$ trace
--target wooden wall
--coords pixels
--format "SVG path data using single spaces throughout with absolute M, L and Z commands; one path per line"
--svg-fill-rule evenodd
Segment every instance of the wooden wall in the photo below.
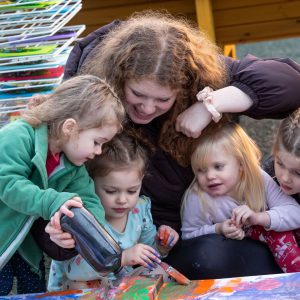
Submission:
M 208 4 L 211 10 L 212 16 L 211 24 L 207 23 L 201 24 L 201 20 L 198 20 L 202 27 L 208 32 L 213 29 L 216 41 L 221 45 L 284 38 L 300 36 L 300 0 L 197 0 L 166 0 L 162 1 L 150 0 L 83 0 L 83 9 L 72 19 L 71 24 L 85 24 L 87 28 L 84 35 L 115 19 L 122 19 L 128 17 L 132 12 L 148 9 L 164 9 L 175 15 L 182 15 L 196 22 L 203 12 L 203 16 L 207 16 L 206 5 Z

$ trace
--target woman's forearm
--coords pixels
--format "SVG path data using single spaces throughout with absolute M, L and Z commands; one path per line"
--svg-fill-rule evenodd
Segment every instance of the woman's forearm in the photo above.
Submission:
M 251 107 L 253 103 L 250 97 L 245 93 L 239 89 L 233 86 L 230 86 L 223 88 L 212 92 L 212 98 L 213 104 L 218 112 L 223 113 L 236 113 L 243 112 L 250 108 Z

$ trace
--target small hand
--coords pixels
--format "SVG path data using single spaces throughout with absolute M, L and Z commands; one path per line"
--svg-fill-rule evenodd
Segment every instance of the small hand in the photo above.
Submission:
M 176 244 L 179 238 L 179 236 L 177 232 L 172 228 L 168 226 L 164 225 L 163 225 L 159 227 L 157 234 L 155 238 L 157 244 L 159 248 L 163 247 L 165 251 L 164 252 L 167 250 L 168 251 Z
M 130 266 L 138 264 L 145 267 L 152 269 L 157 267 L 157 266 L 161 261 L 159 257 L 161 256 L 151 247 L 147 245 L 143 244 L 136 244 L 136 245 L 123 251 L 122 254 L 122 260 L 121 262 L 122 266 Z
M 68 208 L 73 207 L 82 207 L 82 201 L 80 197 L 74 197 L 64 203 L 56 213 L 51 217 L 50 221 L 52 226 L 55 228 L 61 230 L 60 221 L 62 214 L 64 214 L 69 217 L 71 218 L 74 216 L 73 212 Z
M 202 130 L 211 122 L 212 118 L 211 114 L 210 114 L 202 102 L 196 102 L 187 109 L 180 114 L 178 116 L 176 122 L 176 131 L 181 132 L 188 137 L 197 138 L 201 135 Z
M 232 215 L 231 219 L 237 227 L 241 227 L 245 225 L 255 225 L 256 213 L 246 205 L 242 205 L 237 207 L 232 211 Z
M 74 248 L 75 246 L 75 241 L 72 237 L 70 233 L 64 232 L 60 229 L 57 229 L 51 225 L 50 221 L 46 226 L 45 231 L 50 235 L 50 239 L 55 243 L 61 247 L 64 248 Z
M 245 237 L 245 233 L 243 229 L 239 227 L 236 226 L 233 221 L 229 219 L 221 223 L 221 230 L 220 230 L 223 235 L 227 238 L 241 240 Z

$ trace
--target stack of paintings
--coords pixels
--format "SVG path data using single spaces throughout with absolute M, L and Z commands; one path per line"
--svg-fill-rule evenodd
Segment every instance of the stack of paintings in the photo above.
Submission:
M 20 111 L 26 108 L 29 100 L 35 93 L 44 94 L 51 93 L 53 89 L 61 82 L 67 58 L 72 48 L 72 44 L 85 29 L 85 25 L 69 26 L 65 25 L 74 17 L 82 7 L 81 0 L 46 0 L 42 1 L 32 0 L 17 0 L 6 1 L 0 0 L 0 127 L 18 117 Z

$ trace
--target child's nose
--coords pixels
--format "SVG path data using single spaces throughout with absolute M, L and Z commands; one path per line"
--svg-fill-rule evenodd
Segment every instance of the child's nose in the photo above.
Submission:
M 212 170 L 208 170 L 206 173 L 206 175 L 209 180 L 215 178 L 215 172 Z
M 117 199 L 119 204 L 125 204 L 127 202 L 126 197 L 126 195 L 122 194 L 120 194 L 118 198 L 119 199 Z
M 283 182 L 288 183 L 290 180 L 290 176 L 288 171 L 283 171 L 282 176 L 281 177 Z

